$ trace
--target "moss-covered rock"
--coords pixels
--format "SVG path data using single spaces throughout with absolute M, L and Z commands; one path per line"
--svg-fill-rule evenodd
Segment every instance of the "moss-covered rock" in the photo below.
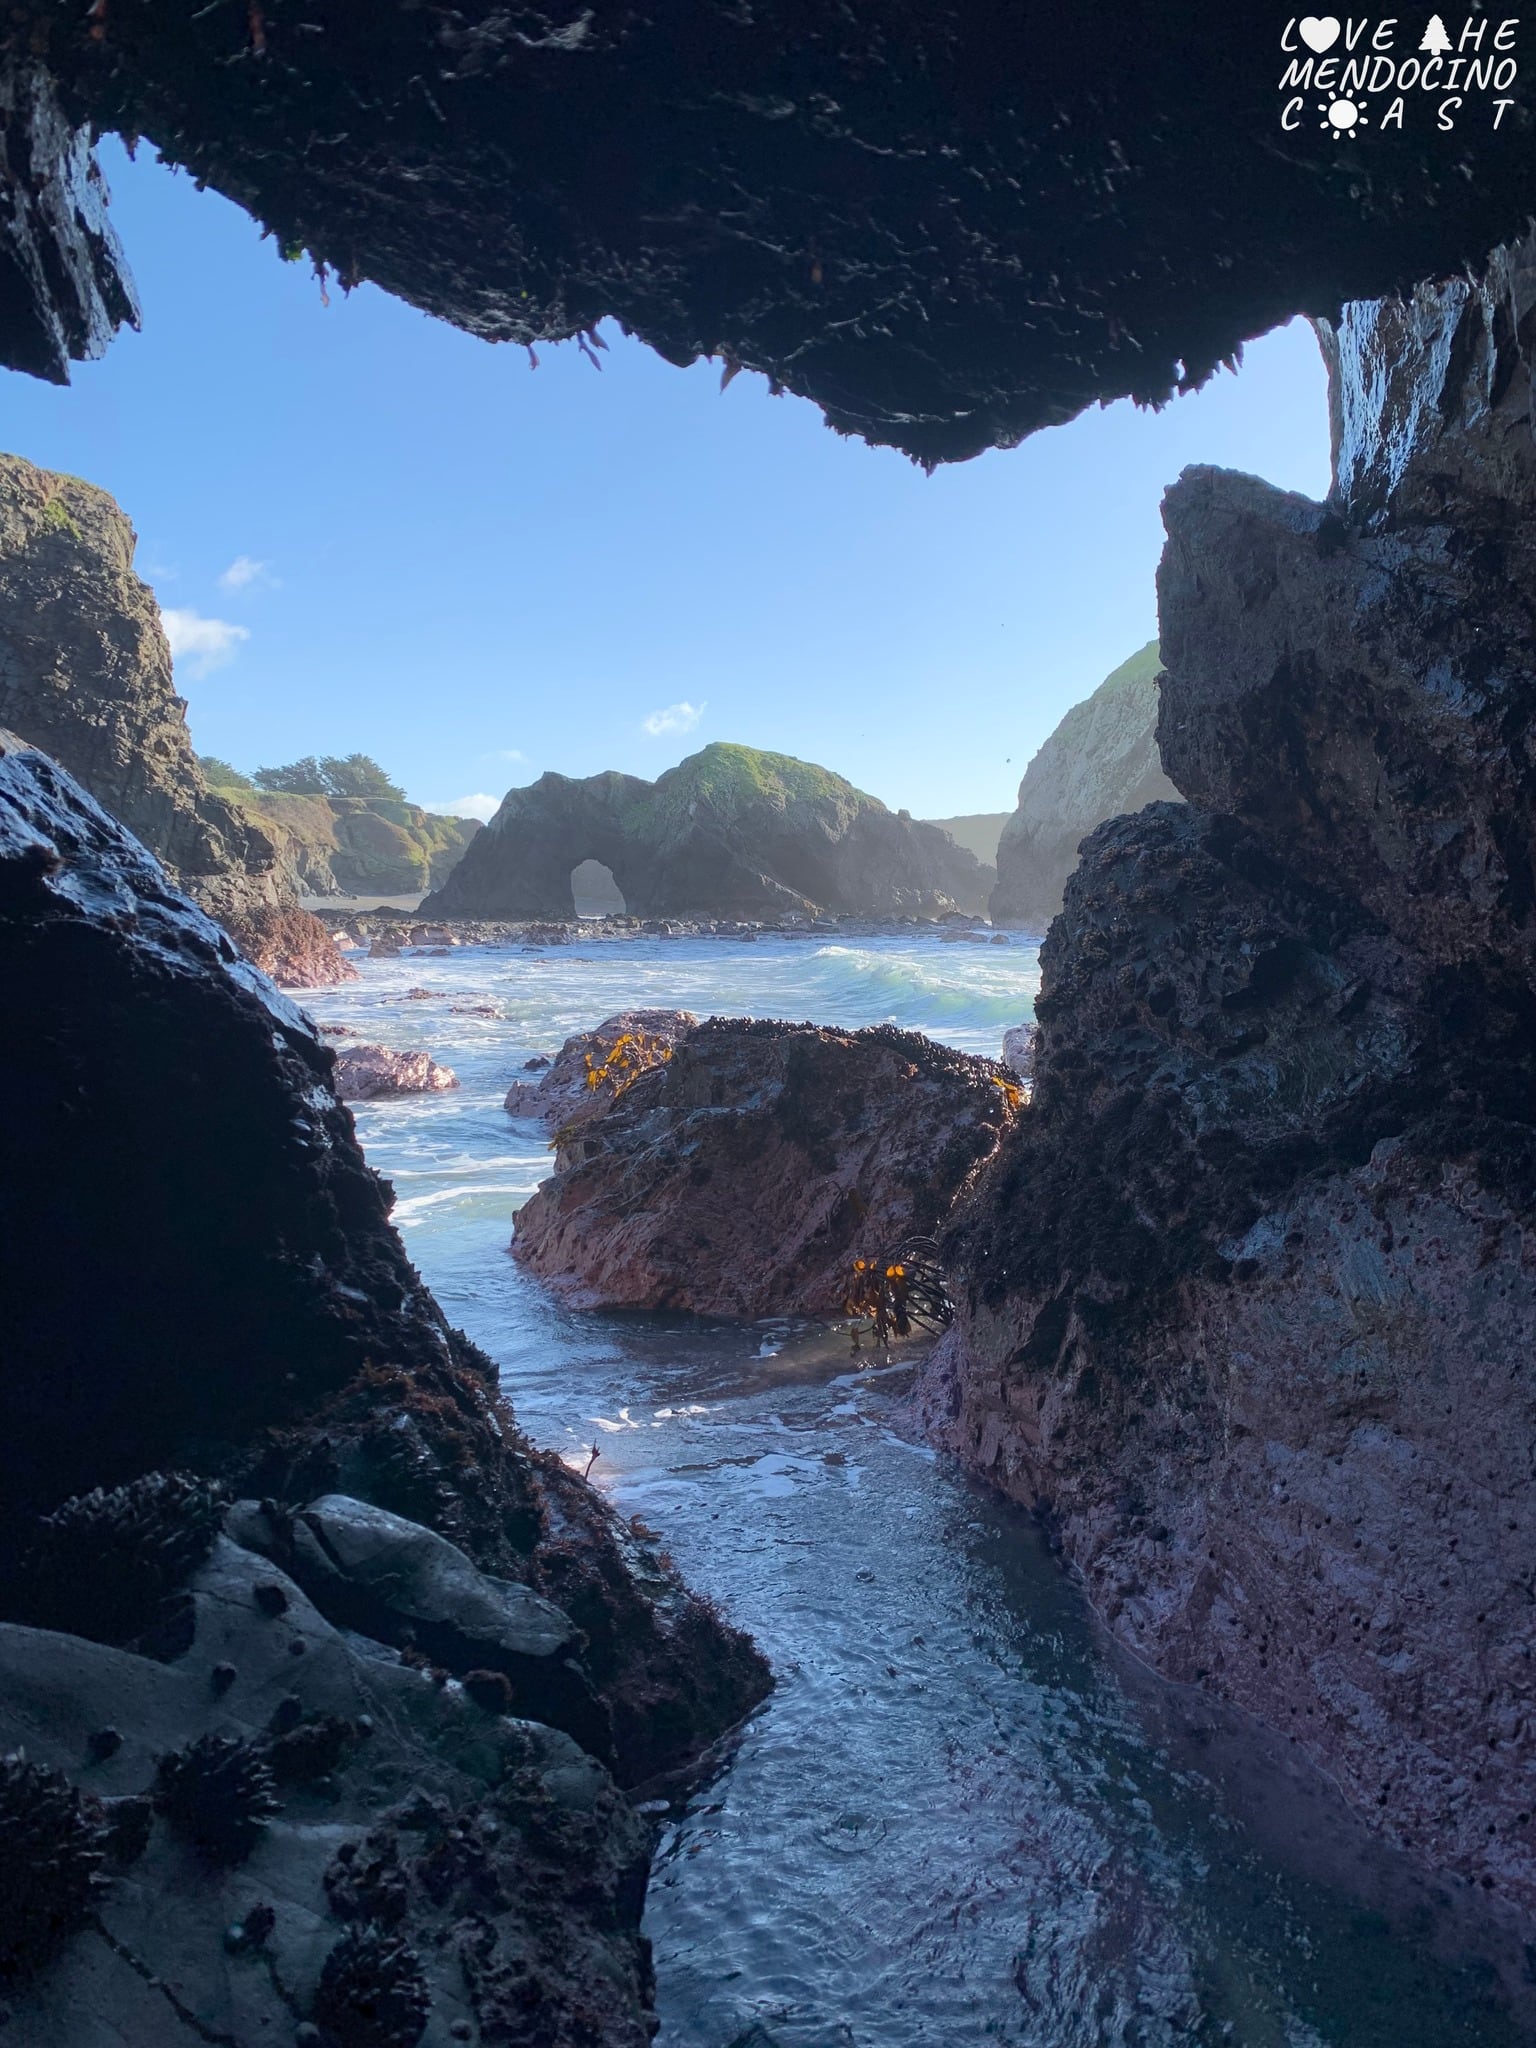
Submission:
M 443 884 L 480 828 L 477 820 L 434 814 L 405 801 L 270 793 L 254 790 L 229 792 L 234 803 L 274 844 L 280 870 L 296 893 L 313 897 L 417 895 Z
M 716 741 L 651 782 L 612 771 L 579 780 L 551 773 L 508 794 L 496 816 L 423 909 L 446 915 L 559 918 L 572 915 L 572 869 L 593 858 L 610 869 L 632 915 L 674 917 L 767 917 L 830 914 L 939 916 L 951 911 L 982 912 L 989 872 L 938 828 L 895 813 L 830 770 L 780 754 Z

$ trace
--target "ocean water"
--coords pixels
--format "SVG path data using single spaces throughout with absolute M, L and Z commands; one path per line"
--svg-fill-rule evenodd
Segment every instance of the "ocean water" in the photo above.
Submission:
M 1048 2048 L 1501 2048 L 1534 2036 L 1513 1945 L 1481 1923 L 1464 1889 L 1421 1880 L 1374 1841 L 1284 1741 L 1140 1670 L 1114 1648 L 1030 1521 L 900 1434 L 900 1406 L 913 1366 L 850 1357 L 845 1332 L 783 1321 L 749 1326 L 560 1310 L 507 1256 L 513 1214 L 551 1164 L 543 1131 L 505 1116 L 501 1100 L 525 1061 L 622 1008 L 666 1006 L 857 1025 L 888 1021 L 994 1055 L 1007 1025 L 1028 1018 L 1039 978 L 1035 946 L 944 943 L 937 936 L 860 940 L 587 940 L 538 950 L 474 949 L 361 963 L 361 982 L 307 999 L 312 1015 L 393 1047 L 425 1047 L 460 1075 L 454 1093 L 357 1107 L 367 1156 L 394 1184 L 406 1246 L 450 1315 L 495 1357 L 525 1429 L 584 1467 L 620 1508 L 656 1529 L 689 1579 L 760 1639 L 779 1684 L 682 1809 L 664 1817 L 646 1924 L 656 1949 L 662 2048 L 960 2048 L 973 2042 Z

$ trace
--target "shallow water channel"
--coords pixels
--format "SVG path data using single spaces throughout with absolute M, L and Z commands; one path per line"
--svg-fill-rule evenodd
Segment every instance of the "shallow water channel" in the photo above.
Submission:
M 455 1093 L 357 1109 L 369 1160 L 394 1182 L 406 1245 L 451 1317 L 491 1352 L 528 1433 L 585 1466 L 622 1509 L 657 1530 L 687 1578 L 760 1639 L 779 1684 L 684 1810 L 664 1819 L 646 1922 L 656 1950 L 663 2048 L 890 2048 L 994 2042 L 1030 2048 L 1462 2048 L 1536 2039 L 1505 1998 L 1518 1973 L 1459 1891 L 1420 1881 L 1372 1841 L 1287 1744 L 1144 1672 L 1113 1648 L 1032 1523 L 899 1433 L 911 1362 L 850 1358 L 844 1332 L 562 1312 L 506 1256 L 512 1213 L 550 1166 L 542 1130 L 506 1117 L 501 1098 L 525 1060 L 621 1008 L 662 1005 L 862 1024 L 890 1019 L 972 1050 L 996 1053 L 1004 1026 L 1028 1015 L 1038 976 L 1033 946 L 980 947 L 917 937 L 871 941 L 586 940 L 537 952 L 479 949 L 362 963 L 363 981 L 309 999 L 312 1014 L 394 1047 L 424 1045 L 461 1075 Z

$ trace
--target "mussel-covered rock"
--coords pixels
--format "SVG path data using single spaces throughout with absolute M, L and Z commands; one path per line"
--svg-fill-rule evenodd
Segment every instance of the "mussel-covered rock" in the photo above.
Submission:
M 417 1954 L 401 1935 L 372 1922 L 347 1930 L 325 1961 L 314 2009 L 324 2039 L 336 2048 L 414 2048 L 424 2032 L 429 2010 L 427 1983 Z
M 20 1752 L 0 1758 L 0 1978 L 22 1975 L 42 1965 L 69 1934 L 87 1923 L 106 1881 L 102 1873 L 109 1833 L 98 1808 L 78 1791 L 60 1771 L 28 1760 Z
M 235 1863 L 249 1855 L 266 1824 L 279 1810 L 274 1774 L 264 1752 L 255 1745 L 232 1736 L 206 1735 L 162 1760 L 156 1783 L 156 1805 L 170 1825 L 217 1863 Z

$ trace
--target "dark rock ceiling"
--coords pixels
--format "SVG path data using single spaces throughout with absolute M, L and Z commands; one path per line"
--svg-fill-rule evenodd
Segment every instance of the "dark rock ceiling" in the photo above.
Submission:
M 1295 312 L 1319 313 L 1475 262 L 1528 218 L 1536 134 L 1518 102 L 1494 133 L 1487 97 L 1470 100 L 1450 133 L 1437 129 L 1433 98 L 1412 94 L 1402 131 L 1324 132 L 1312 92 L 1296 131 L 1281 132 L 1281 37 L 1289 11 L 1197 0 L 1048 8 L 1031 0 L 669 0 L 435 5 L 413 0 L 73 0 L 35 10 L 10 33 L 12 74 L 40 62 L 71 120 L 142 137 L 347 282 L 365 279 L 486 339 L 530 343 L 582 334 L 613 317 L 678 364 L 711 355 L 813 399 L 834 427 L 932 462 L 962 458 L 1124 395 L 1154 404 L 1200 381 L 1246 340 Z M 129 309 L 98 237 L 46 261 L 46 220 L 34 272 L 92 271 L 81 305 L 27 352 L 17 306 L 0 330 L 10 361 L 57 376 Z M 32 125 L 17 115 L 6 130 L 13 168 L 11 241 L 48 196 L 13 176 Z

